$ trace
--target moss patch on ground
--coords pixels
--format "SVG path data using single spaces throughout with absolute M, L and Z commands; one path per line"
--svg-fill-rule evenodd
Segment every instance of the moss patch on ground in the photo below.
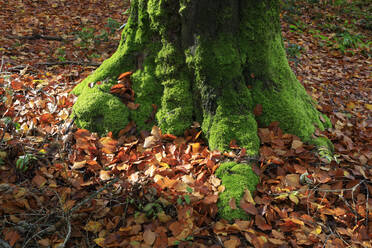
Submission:
M 227 162 L 220 165 L 220 167 L 216 170 L 215 175 L 222 180 L 222 185 L 226 186 L 225 187 L 225 191 L 220 194 L 218 202 L 219 213 L 220 217 L 227 220 L 242 219 L 247 219 L 248 216 L 239 206 L 240 201 L 243 196 L 246 189 L 250 190 L 252 192 L 254 191 L 259 181 L 259 177 L 252 171 L 251 167 L 247 164 L 239 164 L 235 162 Z M 231 209 L 229 203 L 232 198 L 234 198 L 236 202 L 237 209 Z
M 97 132 L 101 135 L 104 135 L 111 131 L 116 134 L 128 124 L 129 116 L 129 111 L 127 107 L 120 101 L 120 99 L 113 95 L 108 93 L 106 93 L 97 88 L 93 88 L 88 91 L 87 89 L 84 95 L 79 96 L 76 102 L 73 107 L 73 116 L 76 117 L 76 123 L 78 127 L 90 130 L 90 131 Z

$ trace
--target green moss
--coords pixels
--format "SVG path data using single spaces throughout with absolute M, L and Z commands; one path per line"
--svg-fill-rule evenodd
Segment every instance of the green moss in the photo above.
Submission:
M 206 114 L 202 125 L 202 128 L 208 139 L 209 143 L 210 149 L 217 149 L 222 151 L 229 150 L 229 144 L 231 140 L 235 140 L 242 147 L 247 148 L 247 155 L 257 155 L 259 147 L 259 139 L 257 135 L 257 124 L 252 113 L 250 112 L 250 108 L 246 107 L 249 103 L 249 99 L 251 99 L 250 93 L 246 88 L 242 88 L 242 91 L 238 92 L 234 91 L 227 86 L 221 97 L 218 99 L 216 112 L 214 115 L 210 114 Z
M 256 3 L 255 8 L 243 8 L 243 16 L 241 22 L 241 29 L 240 45 L 243 56 L 246 62 L 245 67 L 246 78 L 249 86 L 252 90 L 252 96 L 254 105 L 260 104 L 262 107 L 262 114 L 256 118 L 260 126 L 267 126 L 273 122 L 279 122 L 282 129 L 286 132 L 294 134 L 298 136 L 306 142 L 310 142 L 316 127 L 323 131 L 328 124 L 324 125 L 320 119 L 320 113 L 317 111 L 311 98 L 306 92 L 303 86 L 299 83 L 288 64 L 282 39 L 280 29 L 278 4 L 274 4 L 267 5 L 263 2 L 258 2 L 251 0 L 249 5 Z
M 334 147 L 332 143 L 328 138 L 324 137 L 318 137 L 314 139 L 311 139 L 309 143 L 314 145 L 318 147 L 323 147 L 327 148 L 327 150 L 331 153 L 335 152 L 334 151 Z
M 193 119 L 193 109 L 190 80 L 188 76 L 187 68 L 185 65 L 185 56 L 181 54 L 178 48 L 173 44 L 168 41 L 162 40 L 163 45 L 161 50 L 160 50 L 156 59 L 156 75 L 161 81 L 164 88 L 163 94 L 161 98 L 161 107 L 156 115 L 159 126 L 163 132 L 178 135 L 182 135 L 187 128 L 191 126 Z
M 144 1 L 133 0 L 131 3 L 131 15 L 122 33 L 122 37 L 119 45 L 116 51 L 110 58 L 105 60 L 94 72 L 75 87 L 71 93 L 77 95 L 83 94 L 89 83 L 101 81 L 108 79 L 115 79 L 122 73 L 134 70 L 136 65 L 136 57 L 139 52 L 143 50 L 149 39 L 153 34 L 149 29 L 147 14 L 145 10 L 141 5 L 143 5 Z
M 160 106 L 160 100 L 163 92 L 163 88 L 161 84 L 154 73 L 156 68 L 155 63 L 156 52 L 160 49 L 160 44 L 154 43 L 149 47 L 148 51 L 144 53 L 145 58 L 142 65 L 143 69 L 137 71 L 132 75 L 131 79 L 133 83 L 133 89 L 135 93 L 135 103 L 140 105 L 138 109 L 131 111 L 131 119 L 137 124 L 138 130 L 150 130 L 152 126 L 154 126 L 156 120 L 151 121 L 152 114 L 154 110 L 153 103 L 158 109 Z
M 254 173 L 249 165 L 245 164 L 238 164 L 234 162 L 227 162 L 222 164 L 216 171 L 215 175 L 222 180 L 222 183 L 225 187 L 225 191 L 220 194 L 218 202 L 219 211 L 219 215 L 223 218 L 227 220 L 242 219 L 247 219 L 248 216 L 239 206 L 240 201 L 244 194 L 244 191 L 247 189 L 253 192 L 255 188 L 259 181 L 258 176 Z M 239 209 L 231 209 L 229 203 L 232 197 L 236 200 L 236 205 Z
M 196 88 L 200 95 L 200 100 L 202 107 L 202 129 L 209 143 L 209 149 L 228 150 L 230 141 L 234 139 L 241 146 L 247 148 L 248 154 L 255 155 L 258 153 L 259 141 L 257 134 L 257 125 L 252 112 L 253 107 L 251 94 L 245 85 L 239 53 L 234 36 L 231 33 L 219 34 L 217 39 L 212 40 L 198 38 L 195 42 L 195 46 L 191 48 L 186 52 L 187 58 L 186 60 L 190 68 L 195 71 Z
M 128 124 L 129 111 L 125 105 L 116 97 L 110 94 L 103 92 L 97 88 L 94 88 L 87 90 L 79 97 L 73 107 L 73 116 L 76 117 L 76 125 L 80 128 L 87 129 L 94 132 L 98 132 L 100 135 L 104 135 L 111 130 L 115 135 L 123 128 Z

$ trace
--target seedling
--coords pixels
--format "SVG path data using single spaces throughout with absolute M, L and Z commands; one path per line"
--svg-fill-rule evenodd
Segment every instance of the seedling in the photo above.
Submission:
M 28 170 L 29 169 L 29 165 L 34 161 L 37 160 L 35 156 L 31 154 L 24 154 L 26 155 L 19 156 L 16 162 L 16 168 L 22 172 L 24 172 Z

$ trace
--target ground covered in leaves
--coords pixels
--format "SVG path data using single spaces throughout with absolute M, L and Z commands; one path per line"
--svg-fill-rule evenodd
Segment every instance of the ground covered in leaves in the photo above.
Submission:
M 68 92 L 114 51 L 120 38 L 120 28 L 126 20 L 127 5 L 121 1 L 1 1 L 0 28 L 2 35 L 0 39 L 0 215 L 0 247 L 266 247 L 371 247 L 372 219 L 372 118 L 371 56 L 370 52 L 371 18 L 366 10 L 369 6 L 357 1 L 344 5 L 319 5 L 305 1 L 283 1 L 282 21 L 284 38 L 290 63 L 298 78 L 317 102 L 319 110 L 331 117 L 334 128 L 314 135 L 328 137 L 335 145 L 334 155 L 303 143 L 296 137 L 282 132 L 276 123 L 258 130 L 261 139 L 260 158 L 248 161 L 261 179 L 254 196 L 247 191 L 238 205 L 233 199 L 230 208 L 240 207 L 253 218 L 229 223 L 218 218 L 216 205 L 219 193 L 224 190 L 214 172 L 221 161 L 246 161 L 245 151 L 231 143 L 232 152 L 224 154 L 208 150 L 197 123 L 181 137 L 165 134 L 155 127 L 149 132 L 136 133 L 135 123 L 131 123 L 121 131 L 118 140 L 109 135 L 103 137 L 75 127 L 69 118 L 74 99 Z M 120 89 L 131 83 L 124 73 L 112 91 L 120 96 Z

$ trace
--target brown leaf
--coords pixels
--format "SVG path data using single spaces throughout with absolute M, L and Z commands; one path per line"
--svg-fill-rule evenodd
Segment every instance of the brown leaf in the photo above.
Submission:
M 148 136 L 147 138 L 146 136 L 143 147 L 145 148 L 149 148 L 155 145 L 158 140 L 153 136 Z
M 102 225 L 101 223 L 96 221 L 91 221 L 91 220 L 85 225 L 84 230 L 95 233 L 97 233 L 102 229 Z
M 255 218 L 255 222 L 256 226 L 262 230 L 263 231 L 271 230 L 272 229 L 271 225 L 267 224 L 265 218 L 260 215 L 256 215 Z
M 147 245 L 152 245 L 155 241 L 156 237 L 156 233 L 151 231 L 152 230 L 147 229 L 149 230 L 147 230 L 143 233 L 143 237 L 144 241 Z
M 84 161 L 75 161 L 72 167 L 70 168 L 74 170 L 75 170 L 79 169 L 84 168 L 87 162 L 85 161 L 87 160 L 82 160 Z
M 134 110 L 138 109 L 140 105 L 140 104 L 137 103 L 137 104 L 133 102 L 128 102 L 126 105 L 129 109 Z
M 285 185 L 289 186 L 294 187 L 296 188 L 301 186 L 300 181 L 300 176 L 297 174 L 290 174 L 286 175 L 286 176 L 284 180 L 285 181 Z
M 233 236 L 230 239 L 224 242 L 224 247 L 229 248 L 235 248 L 239 246 L 241 242 L 240 241 L 237 237 Z
M 233 197 L 232 197 L 229 202 L 229 204 L 230 208 L 234 210 L 237 209 L 236 202 L 235 198 Z
M 254 108 L 253 112 L 255 116 L 261 116 L 262 114 L 263 109 L 261 104 L 257 104 Z
M 218 195 L 209 195 L 205 197 L 202 201 L 203 203 L 208 205 L 211 204 L 216 203 L 218 199 Z
M 32 180 L 32 182 L 40 188 L 44 186 L 47 181 L 45 178 L 39 175 L 36 175 Z
M 257 215 L 258 213 L 258 211 L 257 208 L 254 206 L 255 205 L 249 202 L 247 202 L 242 199 L 240 202 L 240 207 L 247 213 L 253 215 Z
M 245 201 L 253 204 L 254 205 L 256 204 L 251 194 L 250 190 L 246 189 L 245 188 L 245 192 L 243 197 Z
M 292 143 L 291 149 L 294 149 L 295 150 L 302 147 L 303 146 L 303 142 L 299 140 L 293 140 Z

